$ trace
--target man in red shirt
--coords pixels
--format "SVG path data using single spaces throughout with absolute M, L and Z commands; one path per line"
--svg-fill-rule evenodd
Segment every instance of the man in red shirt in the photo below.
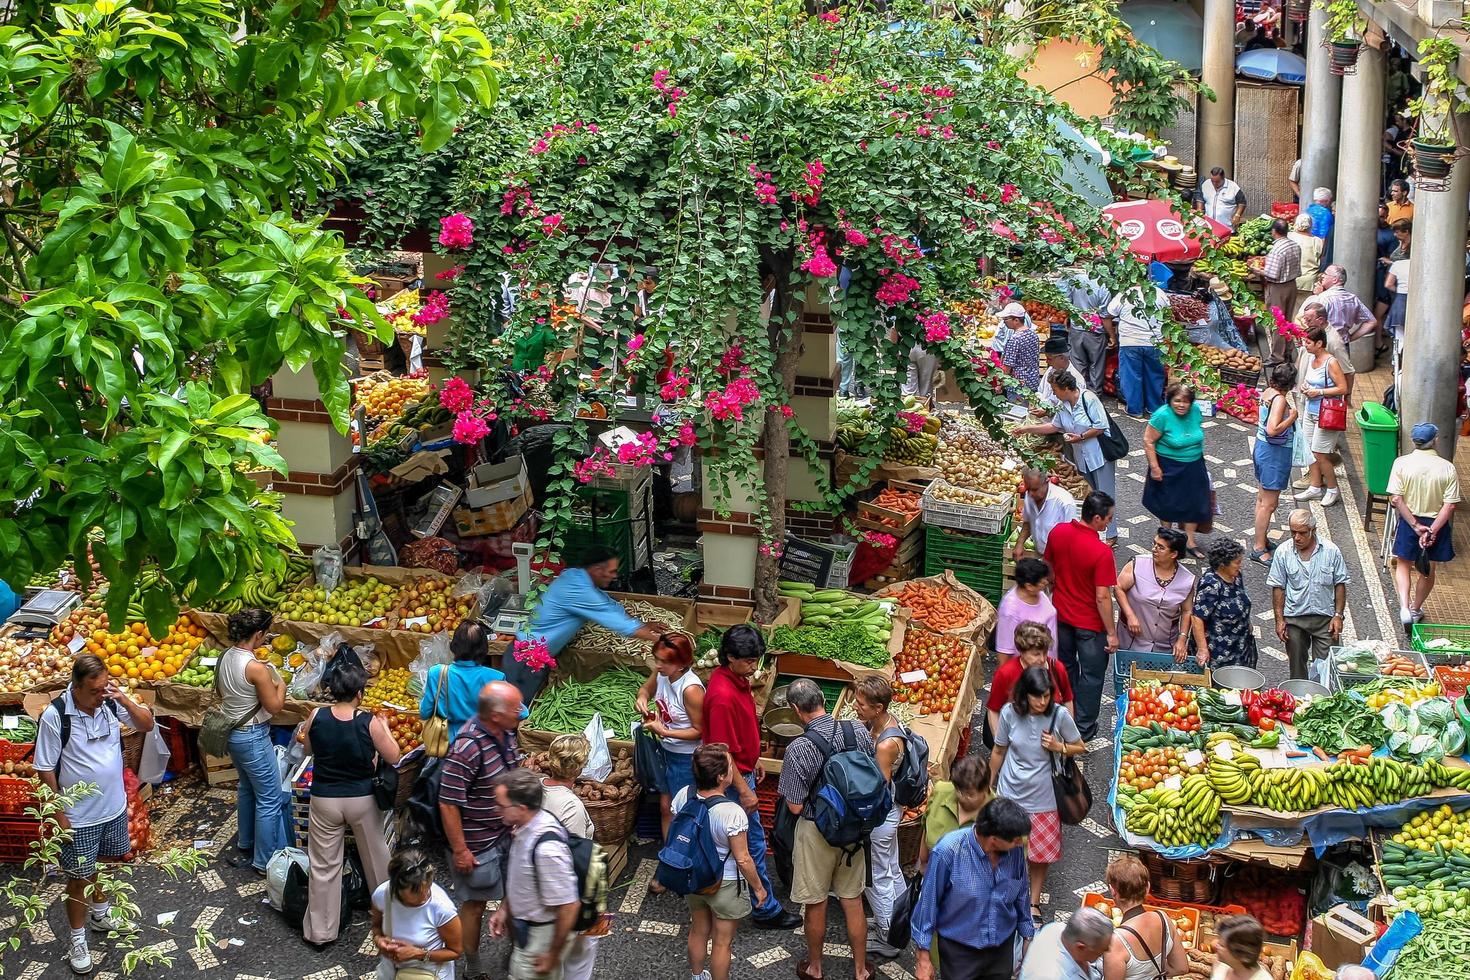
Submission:
M 748 847 L 766 893 L 765 903 L 756 904 L 752 893 L 753 921 L 758 928 L 791 930 L 802 923 L 801 917 L 785 910 L 775 896 L 767 868 L 767 839 L 757 812 L 756 775 L 760 752 L 760 732 L 749 678 L 754 674 L 765 651 L 765 641 L 760 632 L 752 626 L 742 624 L 731 627 L 723 637 L 718 655 L 720 664 L 711 674 L 705 689 L 702 734 L 703 743 L 725 743 L 742 776 L 727 792 L 728 797 L 739 802 L 751 817 L 748 833 Z
M 1110 654 L 1118 648 L 1111 588 L 1117 582 L 1114 552 L 1099 536 L 1109 524 L 1114 508 L 1114 498 L 1098 490 L 1088 495 L 1081 508 L 1081 518 L 1052 529 L 1044 557 L 1052 569 L 1054 584 L 1052 599 L 1058 617 L 1058 657 L 1068 674 L 1076 696 L 1076 722 L 1084 740 L 1090 740 L 1097 735 L 1100 703 L 1110 664 Z

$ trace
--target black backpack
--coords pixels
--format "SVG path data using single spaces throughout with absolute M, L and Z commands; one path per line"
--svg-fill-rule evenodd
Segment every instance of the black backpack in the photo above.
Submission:
M 1104 460 L 1111 462 L 1127 457 L 1130 451 L 1129 442 L 1109 414 L 1100 397 L 1094 396 L 1102 416 L 1101 420 L 1094 419 L 1086 406 L 1086 396 L 1090 393 L 1084 391 L 1080 397 L 1087 420 L 1102 430 L 1097 438 Z
M 442 779 L 442 758 L 426 756 L 419 771 L 406 805 L 408 819 L 412 826 L 408 836 L 414 844 L 442 843 L 445 839 L 439 808 L 440 786 Z
M 926 739 L 900 725 L 882 731 L 877 741 L 897 736 L 903 740 L 904 747 L 895 767 L 893 778 L 893 804 L 903 807 L 917 807 L 926 800 L 930 789 L 931 781 L 928 769 L 929 749 Z
M 65 694 L 52 699 L 49 706 L 57 712 L 59 723 L 60 749 L 64 750 L 70 741 L 72 725 L 71 718 L 65 710 Z M 121 721 L 121 717 L 116 702 L 110 699 L 103 699 L 102 705 L 111 710 L 112 714 Z

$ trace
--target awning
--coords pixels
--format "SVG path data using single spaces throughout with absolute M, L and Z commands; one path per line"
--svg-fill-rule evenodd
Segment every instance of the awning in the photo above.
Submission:
M 1303 86 L 1306 76 L 1306 63 L 1302 57 L 1288 50 L 1272 48 L 1261 48 L 1244 52 L 1236 60 L 1237 74 L 1252 79 L 1262 81 L 1278 81 Z
M 1153 48 L 1165 58 L 1177 62 L 1187 70 L 1197 72 L 1202 69 L 1203 31 L 1203 20 L 1188 4 L 1170 2 L 1166 0 L 1136 0 L 1119 5 L 1118 14 L 1131 28 L 1136 39 Z

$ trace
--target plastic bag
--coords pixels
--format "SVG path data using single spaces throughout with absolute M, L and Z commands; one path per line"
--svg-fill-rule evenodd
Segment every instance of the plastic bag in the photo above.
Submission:
M 419 655 L 407 666 L 416 681 L 418 689 L 421 694 L 427 682 L 427 673 L 432 666 L 449 664 L 454 660 L 450 648 L 450 635 L 447 631 L 433 634 L 419 641 Z
M 171 756 L 171 751 L 163 737 L 156 722 L 152 729 L 144 736 L 143 747 L 139 765 L 138 777 L 140 782 L 150 784 L 159 782 L 166 772 Z
M 330 593 L 340 585 L 343 578 L 343 555 L 340 547 L 329 545 L 318 547 L 311 556 L 316 585 Z
M 597 712 L 592 717 L 584 731 L 584 735 L 587 739 L 591 747 L 587 763 L 582 771 L 581 777 L 600 782 L 604 781 L 612 774 L 613 765 L 601 713 Z
M 1334 971 L 1327 968 L 1321 959 L 1308 950 L 1300 953 L 1296 961 L 1290 980 L 1333 980 Z
M 320 657 L 316 650 L 307 654 L 306 663 L 294 673 L 288 688 L 288 695 L 292 700 L 305 701 L 313 700 L 319 687 L 326 659 Z
M 479 609 L 486 609 L 490 604 L 490 599 L 494 591 L 495 577 L 476 572 L 469 572 L 459 577 L 452 590 L 452 596 L 456 598 L 468 595 L 475 596 Z
M 1362 965 L 1372 970 L 1377 978 L 1382 978 L 1388 975 L 1400 953 L 1423 929 L 1423 923 L 1418 914 L 1411 910 L 1405 910 L 1396 915 L 1389 927 L 1378 939 Z

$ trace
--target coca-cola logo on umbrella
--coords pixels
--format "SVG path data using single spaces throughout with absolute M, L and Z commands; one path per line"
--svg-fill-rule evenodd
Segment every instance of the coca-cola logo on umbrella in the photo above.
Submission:
M 1142 221 L 1135 219 L 1127 219 L 1118 224 L 1118 230 L 1122 235 L 1130 240 L 1137 240 L 1143 235 L 1146 229 Z
M 1184 228 L 1180 221 L 1170 218 L 1165 218 L 1157 221 L 1156 228 L 1160 235 L 1171 240 L 1178 241 L 1185 239 Z

